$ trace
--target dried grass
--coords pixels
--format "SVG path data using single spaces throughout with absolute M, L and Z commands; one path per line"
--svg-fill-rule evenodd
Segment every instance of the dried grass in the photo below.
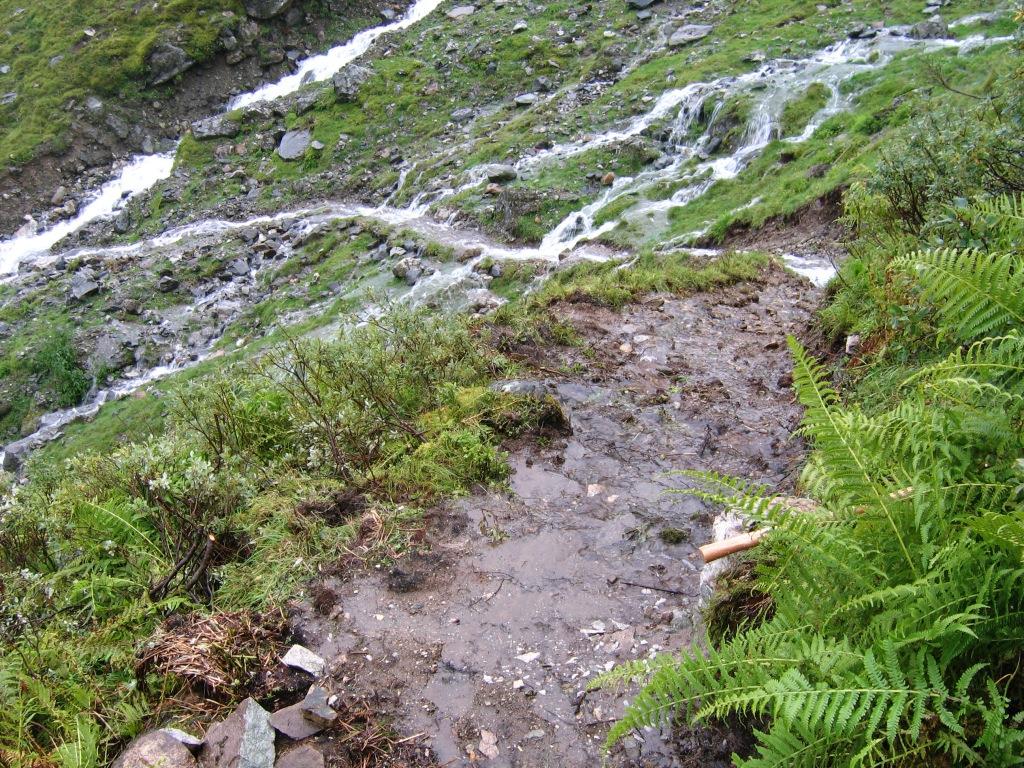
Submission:
M 283 614 L 264 615 L 249 611 L 221 612 L 208 615 L 194 613 L 172 616 L 163 623 L 152 640 L 145 645 L 139 655 L 137 670 L 140 676 L 153 673 L 172 677 L 184 683 L 190 693 L 207 695 L 217 699 L 233 698 L 246 692 L 259 671 L 276 667 L 286 632 L 286 622 Z

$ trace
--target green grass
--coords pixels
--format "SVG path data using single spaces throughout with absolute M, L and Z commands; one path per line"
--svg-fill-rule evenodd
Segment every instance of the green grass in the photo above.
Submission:
M 830 96 L 830 91 L 824 83 L 812 83 L 796 98 L 787 103 L 784 108 L 780 120 L 780 128 L 782 136 L 790 136 L 800 133 L 809 122 L 814 115 L 826 105 Z

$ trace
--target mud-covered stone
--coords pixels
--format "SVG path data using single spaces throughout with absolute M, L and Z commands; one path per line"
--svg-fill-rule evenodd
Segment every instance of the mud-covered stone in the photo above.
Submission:
M 319 750 L 310 745 L 302 745 L 283 754 L 278 760 L 276 764 L 276 768 L 324 768 L 325 763 L 323 755 Z

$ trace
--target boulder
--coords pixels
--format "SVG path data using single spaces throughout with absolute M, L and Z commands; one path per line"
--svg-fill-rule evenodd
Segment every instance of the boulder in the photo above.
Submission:
M 158 280 L 157 287 L 158 291 L 165 293 L 171 292 L 175 290 L 179 287 L 179 281 L 173 277 L 168 275 L 164 275 Z
M 505 164 L 497 164 L 486 167 L 486 177 L 488 181 L 498 183 L 512 181 L 518 177 L 518 173 L 514 166 Z
M 310 745 L 303 745 L 289 751 L 280 757 L 276 764 L 276 768 L 324 768 L 325 764 L 323 754 L 317 749 Z
M 240 130 L 239 122 L 227 119 L 223 114 L 195 121 L 190 125 L 194 138 L 202 140 L 214 138 L 228 138 L 236 136 Z
M 186 746 L 169 734 L 159 730 L 144 734 L 133 741 L 123 753 L 112 763 L 112 768 L 182 768 L 195 768 L 196 761 L 190 750 Z
M 687 45 L 702 39 L 710 34 L 713 29 L 713 25 L 693 24 L 687 24 L 678 28 L 670 37 L 668 42 L 669 46 L 676 47 Z
M 170 43 L 162 43 L 155 46 L 150 52 L 147 58 L 147 65 L 149 72 L 149 85 L 159 85 L 165 83 L 193 66 L 195 62 L 179 47 Z
M 351 64 L 332 76 L 332 81 L 336 97 L 341 101 L 351 101 L 355 99 L 362 84 L 372 76 L 372 70 L 355 64 Z
M 627 0 L 628 7 L 638 10 L 642 10 L 648 8 L 658 2 L 658 0 Z
M 446 13 L 447 17 L 453 19 L 459 19 L 470 15 L 474 13 L 476 9 L 474 5 L 465 5 L 463 6 L 458 6 L 453 8 Z
M 272 18 L 286 10 L 291 5 L 291 0 L 243 0 L 243 5 L 247 14 L 253 18 L 263 20 Z
M 273 768 L 275 757 L 274 730 L 271 726 L 269 713 L 251 698 L 247 698 L 227 719 L 215 725 L 208 731 L 199 762 L 203 768 Z
M 278 155 L 285 160 L 294 160 L 302 157 L 308 148 L 312 140 L 312 135 L 310 131 L 306 129 L 290 130 L 282 137 L 277 150 Z
M 532 92 L 521 94 L 516 96 L 514 101 L 517 106 L 530 106 L 536 103 L 539 98 L 537 94 Z
M 940 39 L 949 37 L 949 32 L 948 25 L 940 19 L 936 18 L 916 23 L 910 28 L 909 37 L 916 39 Z

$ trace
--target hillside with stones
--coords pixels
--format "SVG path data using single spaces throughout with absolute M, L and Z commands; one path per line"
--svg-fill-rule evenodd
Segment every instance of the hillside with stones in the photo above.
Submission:
M 613 0 L 372 3 L 361 0 L 183 0 L 142 4 L 92 0 L 62 14 L 48 3 L 0 1 L 0 200 L 0 461 L 8 489 L 0 519 L 2 632 L 0 760 L 9 765 L 140 766 L 167 761 L 178 768 L 464 765 L 724 766 L 756 754 L 768 711 L 691 722 L 670 707 L 656 725 L 608 738 L 664 655 L 702 648 L 716 638 L 712 575 L 697 547 L 739 530 L 687 472 L 722 473 L 790 497 L 811 490 L 800 424 L 806 400 L 786 340 L 795 338 L 829 360 L 838 382 L 859 381 L 861 366 L 918 364 L 899 334 L 928 331 L 940 350 L 947 337 L 924 311 L 869 306 L 910 296 L 888 263 L 868 265 L 866 253 L 944 246 L 1017 248 L 1015 237 L 983 229 L 1020 213 L 974 212 L 975 200 L 1018 191 L 1017 14 L 974 0 L 864 2 Z M 749 565 L 740 563 L 738 615 L 766 620 Z M 866 413 L 888 402 L 867 375 Z

